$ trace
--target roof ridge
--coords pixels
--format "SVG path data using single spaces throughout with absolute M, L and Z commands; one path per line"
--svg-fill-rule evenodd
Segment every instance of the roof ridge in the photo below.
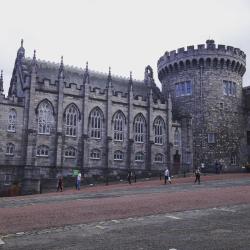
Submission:
M 72 71 L 80 74 L 84 74 L 84 72 L 85 68 L 80 67 L 72 65 L 64 64 L 64 67 L 65 71 Z M 58 62 L 57 64 L 56 62 L 39 59 L 37 59 L 37 63 L 47 64 L 45 65 L 50 66 L 51 66 L 59 69 L 60 63 Z M 89 70 L 90 75 L 92 73 L 96 75 L 108 77 L 108 73 L 90 69 Z M 129 81 L 129 76 L 125 76 L 114 74 L 112 74 L 112 78 L 118 79 L 125 80 Z M 135 82 L 143 82 L 143 80 L 135 79 L 132 80 Z M 32 61 L 32 58 L 28 57 L 26 57 L 25 60 L 28 61 Z

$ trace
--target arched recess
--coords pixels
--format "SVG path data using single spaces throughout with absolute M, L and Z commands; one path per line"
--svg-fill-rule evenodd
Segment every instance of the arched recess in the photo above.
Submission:
M 220 68 L 223 69 L 224 67 L 225 62 L 224 58 L 221 58 L 220 61 Z
M 206 61 L 206 67 L 210 67 L 211 65 L 211 58 L 207 58 Z
M 199 60 L 199 65 L 200 67 L 204 67 L 204 60 L 205 59 L 201 58 Z

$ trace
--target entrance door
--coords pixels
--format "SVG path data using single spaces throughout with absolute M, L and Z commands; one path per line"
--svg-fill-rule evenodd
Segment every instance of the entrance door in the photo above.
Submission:
M 176 152 L 174 156 L 173 157 L 173 174 L 178 174 L 180 169 L 180 157 L 181 157 L 177 149 Z

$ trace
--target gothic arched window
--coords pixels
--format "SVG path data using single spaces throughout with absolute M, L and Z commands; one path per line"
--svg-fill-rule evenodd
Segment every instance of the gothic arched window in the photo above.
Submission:
M 78 114 L 79 116 L 77 107 L 73 104 L 72 104 L 68 106 L 65 113 L 66 121 L 66 134 L 67 136 L 71 136 L 75 137 L 77 133 L 77 128 Z
M 67 149 L 66 147 L 64 154 L 65 158 L 75 158 L 76 156 L 76 149 L 73 147 L 68 147 Z
M 100 139 L 101 139 L 101 135 L 102 127 L 103 116 L 101 110 L 97 108 L 96 108 L 91 112 L 90 117 L 90 134 L 91 138 Z
M 15 132 L 16 130 L 16 111 L 13 109 L 11 109 L 9 113 L 8 120 L 8 131 L 11 132 Z
M 93 149 L 90 154 L 90 158 L 93 159 L 97 159 L 98 161 L 101 157 L 101 151 L 98 149 Z
M 123 152 L 118 150 L 114 152 L 114 160 L 118 161 L 122 161 L 123 159 Z
M 6 155 L 14 155 L 15 145 L 12 143 L 8 143 L 6 146 Z
M 176 127 L 174 134 L 174 145 L 176 146 L 180 146 L 181 142 L 181 138 L 179 129 L 177 128 Z
M 119 112 L 116 113 L 114 117 L 114 140 L 117 141 L 123 141 L 124 139 L 124 127 L 125 121 L 123 113 L 119 111 Z
M 154 122 L 154 130 L 155 140 L 155 144 L 157 144 L 162 145 L 164 141 L 163 142 L 164 134 L 164 122 L 162 118 L 161 117 L 157 117 Z
M 137 152 L 135 155 L 135 161 L 139 162 L 143 162 L 144 160 L 144 154 L 141 152 Z
M 53 121 L 53 110 L 51 105 L 48 101 L 45 101 L 41 102 L 38 108 L 38 133 L 41 134 L 50 134 Z
M 49 147 L 45 145 L 42 145 L 38 147 L 37 150 L 37 156 L 46 157 L 48 157 L 49 153 Z
M 145 119 L 142 114 L 140 114 L 136 116 L 134 123 L 134 128 L 135 142 L 143 143 L 145 141 L 145 137 L 146 129 Z
M 154 158 L 155 162 L 157 162 L 162 163 L 163 161 L 163 154 L 159 153 L 155 155 L 155 160 Z

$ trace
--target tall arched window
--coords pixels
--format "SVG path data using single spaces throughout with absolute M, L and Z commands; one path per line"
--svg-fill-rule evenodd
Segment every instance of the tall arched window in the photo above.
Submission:
M 146 127 L 145 120 L 142 114 L 140 114 L 136 116 L 134 123 L 134 128 L 135 142 L 143 143 L 145 140 Z
M 8 122 L 8 131 L 11 132 L 15 132 L 16 130 L 16 111 L 13 109 L 11 109 L 9 113 Z
M 65 158 L 75 158 L 76 156 L 76 149 L 73 147 L 68 147 L 67 149 L 66 147 L 64 154 Z
M 46 157 L 48 157 L 49 151 L 49 147 L 45 145 L 40 145 L 39 147 L 38 145 L 37 152 L 37 156 Z
M 67 136 L 71 136 L 75 137 L 77 133 L 77 127 L 78 115 L 78 111 L 77 107 L 73 104 L 72 104 L 68 106 L 65 113 L 66 121 L 66 134 Z
M 51 105 L 48 101 L 45 101 L 41 102 L 38 108 L 38 133 L 41 134 L 50 134 L 53 121 L 53 110 Z
M 174 145 L 176 146 L 180 146 L 181 142 L 181 138 L 179 129 L 177 128 L 176 127 L 174 134 Z
M 90 134 L 91 138 L 100 139 L 101 139 L 101 134 L 102 126 L 103 116 L 101 110 L 97 108 L 96 108 L 91 112 L 90 117 Z
M 12 143 L 8 143 L 6 146 L 6 155 L 14 155 L 15 145 Z
M 119 111 L 119 112 L 116 113 L 114 117 L 114 140 L 117 141 L 123 141 L 124 139 L 124 125 L 125 121 L 123 113 Z
M 163 145 L 161 144 L 163 144 L 164 130 L 164 122 L 162 118 L 161 117 L 157 117 L 154 122 L 154 128 L 155 140 L 155 144 Z

